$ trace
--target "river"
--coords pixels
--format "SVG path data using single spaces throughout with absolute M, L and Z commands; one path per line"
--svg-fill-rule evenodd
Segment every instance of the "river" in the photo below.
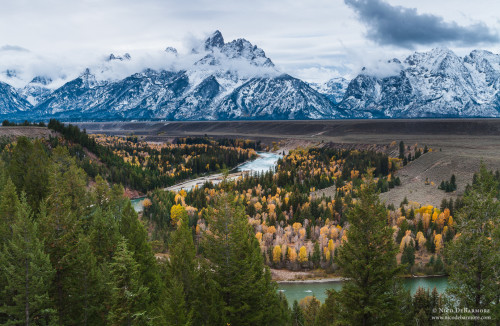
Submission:
M 231 171 L 229 178 L 236 178 L 240 176 L 242 172 L 256 173 L 257 172 L 261 173 L 275 167 L 278 160 L 283 156 L 279 154 L 267 152 L 258 152 L 258 157 L 254 160 L 243 163 Z M 196 186 L 202 186 L 205 182 L 209 181 L 216 184 L 222 181 L 222 174 L 215 174 L 213 175 L 186 181 L 164 189 L 171 191 L 178 191 L 182 189 L 188 191 L 192 189 Z M 143 210 L 142 202 L 145 197 L 135 199 L 131 200 L 133 206 L 136 211 L 139 212 Z
M 319 300 L 323 303 L 326 298 L 326 290 L 331 289 L 340 290 L 342 286 L 342 282 L 319 282 L 311 283 L 297 282 L 291 283 L 278 283 L 278 291 L 279 291 L 284 293 L 290 305 L 292 305 L 294 300 L 299 301 L 305 297 L 314 295 Z M 417 278 L 405 278 L 403 281 L 404 286 L 414 294 L 418 287 L 428 288 L 432 291 L 435 286 L 439 293 L 443 293 L 447 287 L 447 277 L 419 277 Z
M 270 169 L 275 167 L 279 159 L 282 158 L 282 155 L 274 153 L 266 152 L 258 152 L 258 157 L 254 160 L 246 162 L 236 168 L 232 172 L 248 172 L 252 173 L 259 172 L 259 173 L 266 172 Z

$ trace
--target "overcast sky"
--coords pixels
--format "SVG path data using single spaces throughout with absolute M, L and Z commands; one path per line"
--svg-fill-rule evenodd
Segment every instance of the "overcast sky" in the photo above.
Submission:
M 497 0 L 253 0 L 77 0 L 0 0 L 0 59 L 10 56 L 36 55 L 40 58 L 59 58 L 55 61 L 82 62 L 113 52 L 122 53 L 137 50 L 161 50 L 168 46 L 177 47 L 180 52 L 189 50 L 194 42 L 219 29 L 227 42 L 236 38 L 245 38 L 263 49 L 279 68 L 295 76 L 311 81 L 320 81 L 335 76 L 357 73 L 362 67 L 383 58 L 404 57 L 414 51 L 425 51 L 437 46 L 448 47 L 462 56 L 475 47 L 499 53 L 500 5 Z

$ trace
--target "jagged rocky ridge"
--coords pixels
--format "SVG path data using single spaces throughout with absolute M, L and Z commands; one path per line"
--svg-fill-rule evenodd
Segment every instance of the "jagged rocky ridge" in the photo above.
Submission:
M 45 119 L 54 117 L 64 120 L 136 120 L 155 119 L 178 120 L 303 119 L 373 118 L 464 117 L 499 117 L 500 56 L 486 51 L 474 51 L 462 59 L 447 49 L 435 49 L 426 53 L 416 53 L 401 61 L 394 59 L 387 63 L 395 73 L 382 77 L 365 69 L 355 78 L 349 82 L 342 78 L 335 78 L 323 84 L 309 84 L 279 71 L 263 50 L 243 39 L 225 42 L 221 33 L 217 31 L 189 54 L 195 59 L 191 65 L 183 68 L 147 69 L 122 79 L 99 79 L 99 72 L 106 72 L 109 66 L 87 69 L 78 77 L 55 89 L 50 87 L 52 80 L 42 76 L 36 77 L 23 88 L 17 90 L 5 83 L 0 83 L 0 116 L 10 119 Z M 104 62 L 127 64 L 131 59 L 130 54 L 118 55 L 110 54 Z M 176 58 L 180 56 L 175 48 L 167 47 L 164 53 Z
M 315 91 L 307 83 L 280 72 L 266 55 L 264 51 L 246 40 L 240 39 L 225 43 L 221 33 L 217 31 L 200 46 L 192 50 L 192 56 L 197 59 L 190 68 L 178 70 L 173 69 L 159 70 L 147 69 L 120 80 L 100 80 L 91 69 L 87 69 L 83 74 L 51 92 L 46 92 L 41 78 L 37 79 L 18 92 L 19 98 L 29 98 L 32 104 L 26 103 L 22 109 L 2 112 L 6 116 L 35 119 L 53 117 L 65 120 L 125 120 L 148 119 L 188 120 L 245 119 L 311 119 L 338 118 L 342 116 L 331 101 L 326 96 Z M 131 61 L 130 55 L 117 56 L 112 54 L 105 61 Z M 169 46 L 165 51 L 170 55 L 178 56 L 177 51 Z
M 365 73 L 360 74 L 350 82 L 342 101 L 339 106 L 355 118 L 408 118 L 431 117 L 500 117 L 499 93 L 500 89 L 500 56 L 487 51 L 474 51 L 462 59 L 450 50 L 438 48 L 426 53 L 415 53 L 402 62 L 394 58 L 390 63 L 397 66 L 400 73 L 382 78 Z

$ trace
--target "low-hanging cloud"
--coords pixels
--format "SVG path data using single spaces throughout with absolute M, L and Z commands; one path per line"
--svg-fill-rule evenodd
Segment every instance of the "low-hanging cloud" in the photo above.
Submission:
M 499 37 L 497 33 L 491 30 L 488 26 L 483 23 L 478 23 L 467 26 L 462 26 L 454 22 L 446 22 L 442 17 L 430 14 L 419 14 L 416 9 L 397 6 L 393 6 L 381 0 L 344 0 L 346 4 L 354 10 L 368 27 L 367 36 L 370 39 L 382 45 L 392 45 L 403 47 L 412 48 L 417 45 L 428 45 L 438 43 L 450 43 L 467 46 L 471 46 L 484 43 L 494 43 L 499 41 Z
M 5 51 L 22 52 L 29 52 L 29 50 L 19 46 L 15 45 L 7 45 L 0 46 L 0 51 Z

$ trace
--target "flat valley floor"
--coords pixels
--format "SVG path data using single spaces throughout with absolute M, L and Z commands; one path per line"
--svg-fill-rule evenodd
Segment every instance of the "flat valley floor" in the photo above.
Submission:
M 397 171 L 403 185 L 380 195 L 383 201 L 397 205 L 406 197 L 421 204 L 439 206 L 443 198 L 455 198 L 463 193 L 467 183 L 471 183 L 474 172 L 478 171 L 481 160 L 492 170 L 500 169 L 500 119 L 419 119 L 417 120 L 344 120 L 300 121 L 228 121 L 206 122 L 97 122 L 76 123 L 90 133 L 101 133 L 115 135 L 136 135 L 147 141 L 171 141 L 177 137 L 202 136 L 241 138 L 260 140 L 270 145 L 274 142 L 278 144 L 280 151 L 292 149 L 297 147 L 322 146 L 329 143 L 333 146 L 345 148 L 372 149 L 390 151 L 389 144 L 402 141 L 409 146 L 417 144 L 421 147 L 426 145 L 433 150 Z M 456 175 L 458 190 L 448 194 L 437 188 L 442 180 L 449 180 L 452 174 Z M 391 156 L 397 156 L 397 152 L 392 149 Z M 328 188 L 325 193 L 329 194 Z

